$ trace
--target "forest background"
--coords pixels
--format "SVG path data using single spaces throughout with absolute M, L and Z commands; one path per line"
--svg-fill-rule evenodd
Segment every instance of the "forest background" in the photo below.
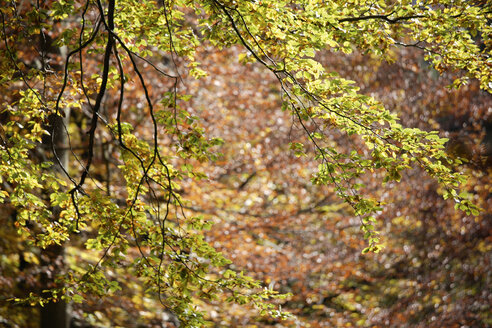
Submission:
M 0 219 L 0 325 L 7 327 L 344 327 L 491 327 L 491 256 L 491 191 L 492 117 L 490 39 L 491 7 L 487 2 L 465 2 L 303 1 L 107 1 L 1 1 L 0 89 L 1 106 Z

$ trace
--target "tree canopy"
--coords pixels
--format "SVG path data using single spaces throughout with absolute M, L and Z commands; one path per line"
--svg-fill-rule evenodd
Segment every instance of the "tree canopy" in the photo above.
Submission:
M 393 228 L 400 241 L 432 220 L 437 228 L 447 224 L 449 232 L 462 229 L 452 218 L 478 216 L 470 221 L 486 230 L 489 201 L 486 163 L 475 150 L 491 131 L 480 127 L 480 117 L 491 114 L 469 111 L 473 147 L 436 131 L 447 123 L 432 100 L 421 101 L 423 90 L 475 100 L 481 110 L 491 103 L 491 5 L 482 1 L 232 1 L 71 0 L 65 1 L 3 1 L 1 7 L 0 75 L 1 106 L 0 209 L 3 219 L 0 265 L 4 282 L 0 317 L 17 326 L 28 326 L 22 306 L 93 302 L 103 297 L 115 307 L 123 301 L 138 314 L 159 310 L 170 324 L 196 328 L 213 321 L 221 304 L 255 307 L 260 315 L 296 321 L 280 304 L 297 302 L 294 287 L 301 277 L 273 271 L 277 278 L 248 273 L 268 270 L 250 264 L 267 249 L 277 251 L 280 244 L 305 250 L 321 263 L 323 238 L 346 240 L 332 235 L 346 225 L 363 231 L 346 242 L 360 254 L 385 252 L 384 246 L 406 249 L 406 242 L 387 242 L 384 234 Z M 351 306 L 346 296 L 324 294 L 320 286 L 318 296 L 309 296 L 321 308 L 327 298 L 342 308 Z M 426 180 L 419 196 L 398 185 Z M 487 231 L 475 248 L 481 254 L 491 250 Z M 264 266 L 293 261 L 279 252 Z M 294 238 L 308 229 L 319 230 L 309 241 Z M 295 262 L 304 277 L 312 269 Z M 310 273 L 321 276 L 329 274 L 318 267 Z M 446 224 L 435 211 L 446 213 L 450 219 Z M 390 197 L 386 194 L 399 187 L 402 194 Z M 275 286 L 275 278 L 292 287 Z M 412 207 L 419 208 L 421 216 L 413 217 Z M 359 255 L 352 255 L 353 271 Z M 394 90 L 408 90 L 399 95 L 390 93 Z M 399 70 L 412 70 L 412 78 Z M 416 261 L 426 262 L 429 252 Z

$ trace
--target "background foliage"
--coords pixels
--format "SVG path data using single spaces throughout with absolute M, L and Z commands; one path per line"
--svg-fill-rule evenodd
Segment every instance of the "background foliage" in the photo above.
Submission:
M 490 7 L 487 3 L 323 1 L 111 1 L 1 2 L 0 90 L 1 104 L 0 221 L 0 320 L 6 327 L 53 327 L 42 318 L 61 311 L 70 313 L 72 327 L 253 326 L 361 326 L 486 327 L 492 324 L 490 314 L 491 188 Z

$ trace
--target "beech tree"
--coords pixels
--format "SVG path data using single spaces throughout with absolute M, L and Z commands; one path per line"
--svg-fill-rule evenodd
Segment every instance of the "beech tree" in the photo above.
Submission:
M 302 134 L 282 139 L 286 150 L 316 166 L 311 178 L 313 186 L 330 186 L 342 202 L 344 210 L 357 219 L 367 246 L 361 247 L 362 253 L 379 252 L 382 246 L 376 218 L 385 207 L 384 201 L 368 193 L 362 179 L 368 174 L 380 178 L 381 187 L 400 181 L 402 172 L 418 167 L 439 185 L 438 192 L 466 214 L 479 215 L 480 209 L 469 194 L 461 189 L 467 178 L 459 169 L 463 156 L 450 156 L 438 131 L 428 131 L 403 125 L 391 108 L 385 108 L 380 101 L 360 91 L 358 85 L 327 65 L 324 56 L 341 56 L 356 51 L 393 63 L 395 48 L 415 48 L 423 53 L 427 64 L 439 72 L 454 70 L 460 73 L 449 87 L 459 88 L 473 79 L 486 93 L 492 90 L 490 55 L 491 7 L 484 2 L 426 1 L 365 2 L 287 1 L 89 1 L 1 2 L 1 86 L 2 112 L 0 169 L 2 216 L 7 218 L 0 232 L 4 241 L 1 265 L 5 277 L 21 276 L 24 280 L 7 279 L 1 316 L 15 325 L 27 325 L 18 305 L 41 306 L 41 318 L 57 314 L 57 327 L 67 327 L 66 304 L 119 293 L 120 288 L 132 289 L 131 296 L 159 300 L 168 322 L 187 327 L 203 326 L 210 317 L 204 310 L 208 301 L 254 306 L 262 314 L 281 319 L 291 316 L 275 305 L 285 297 L 239 270 L 205 238 L 204 230 L 211 229 L 214 206 L 197 208 L 189 199 L 199 186 L 209 182 L 205 170 L 225 160 L 233 164 L 235 159 L 218 154 L 225 141 L 204 128 L 201 105 L 214 106 L 221 95 L 207 103 L 200 99 L 200 90 L 189 86 L 193 79 L 215 78 L 198 60 L 209 50 L 236 49 L 238 64 L 260 69 L 265 79 L 272 79 L 271 94 Z M 318 190 L 313 207 L 333 200 Z M 241 190 L 257 175 L 252 170 L 236 187 Z M 347 140 L 353 147 L 340 146 Z

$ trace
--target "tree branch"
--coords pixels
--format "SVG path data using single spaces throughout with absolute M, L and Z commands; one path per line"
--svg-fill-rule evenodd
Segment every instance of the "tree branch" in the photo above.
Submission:
M 351 17 L 343 18 L 338 20 L 339 23 L 346 22 L 352 22 L 368 20 L 375 19 L 380 19 L 384 20 L 389 23 L 392 24 L 398 23 L 400 21 L 407 20 L 415 18 L 423 18 L 427 16 L 421 15 L 415 15 L 405 16 L 393 18 L 389 18 L 389 16 L 393 14 L 393 11 L 392 13 L 385 15 L 371 15 L 355 17 Z

